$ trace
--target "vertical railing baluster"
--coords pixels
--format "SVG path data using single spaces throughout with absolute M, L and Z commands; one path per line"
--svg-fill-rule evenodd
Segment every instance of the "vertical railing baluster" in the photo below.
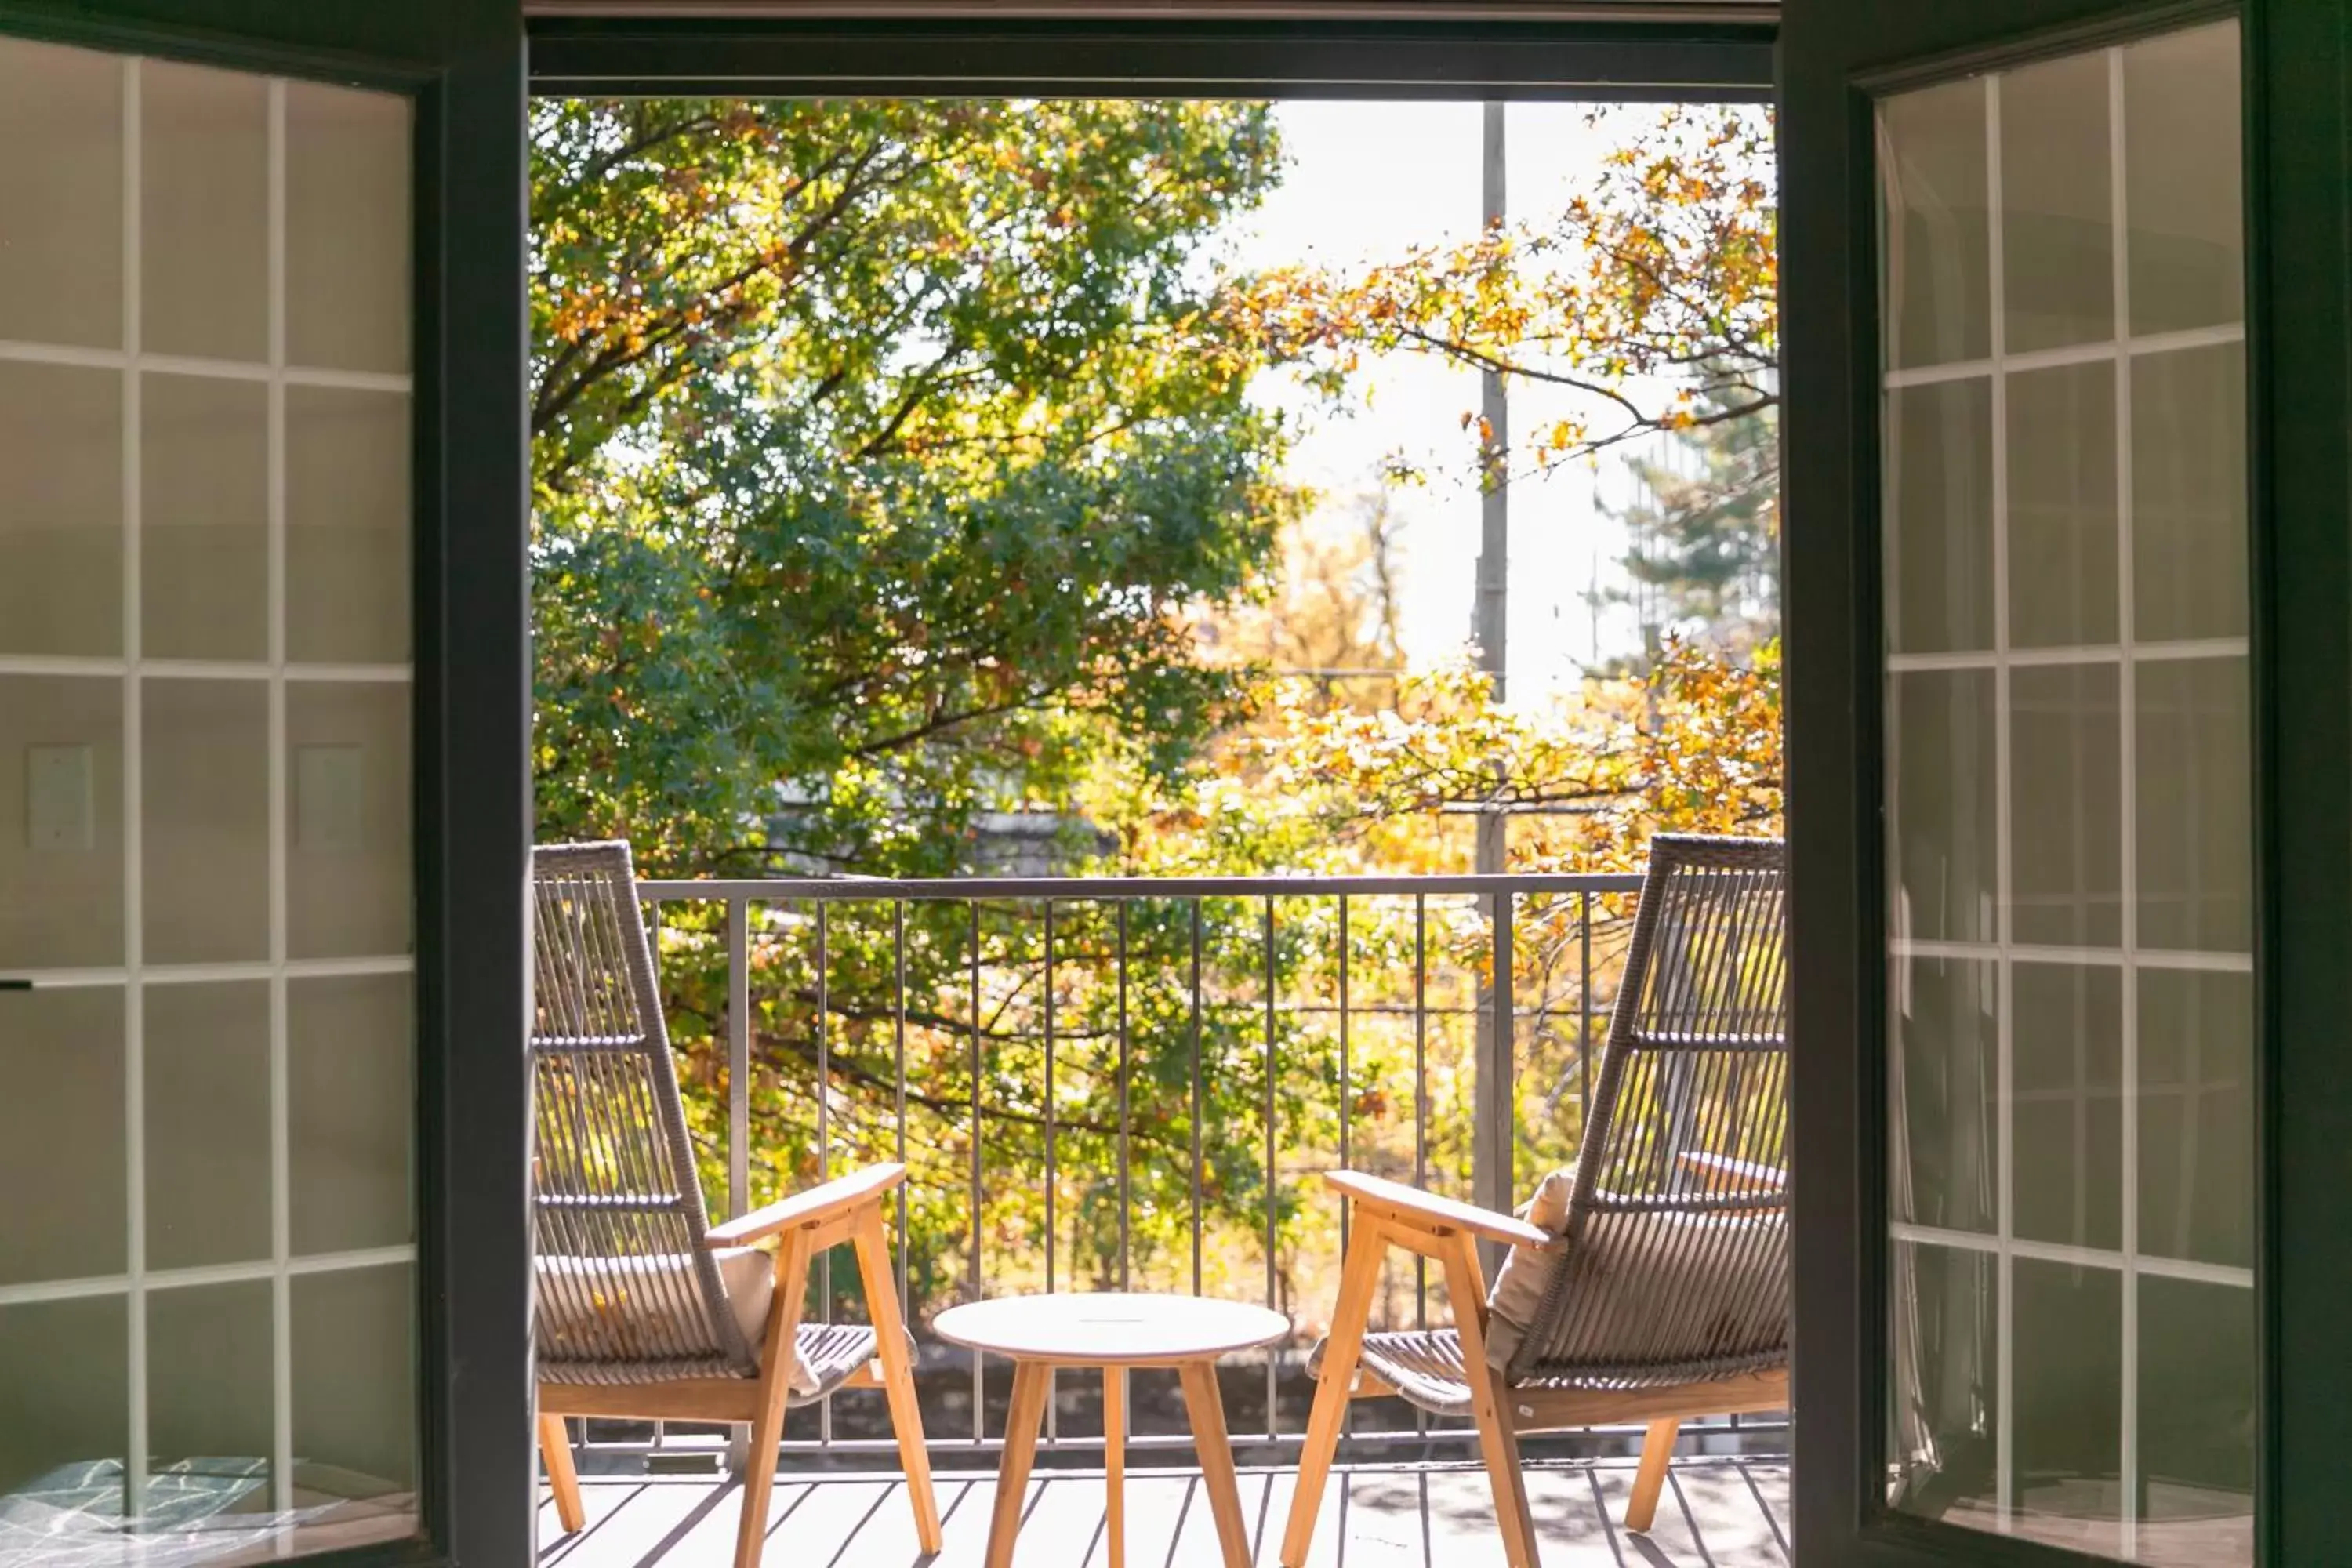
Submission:
M 1045 1177 L 1045 1289 L 1049 1295 L 1056 1289 L 1055 1254 L 1057 1211 L 1055 1026 L 1055 921 L 1054 899 L 1044 900 L 1044 978 L 1043 984 L 1044 1079 L 1043 1110 Z
M 1131 1163 L 1129 1075 L 1130 1066 L 1129 1005 L 1129 918 L 1127 902 L 1122 900 L 1115 904 L 1117 925 L 1117 1006 L 1118 1187 L 1119 1285 L 1122 1290 L 1129 1288 Z
M 1044 900 L 1044 1095 L 1045 1285 L 1046 1294 L 1055 1293 L 1056 1287 L 1055 1261 L 1057 1209 L 1056 1126 L 1055 1098 L 1055 900 Z M 1058 1443 L 1057 1395 L 1055 1372 L 1048 1368 L 1045 1420 L 1045 1440 L 1049 1445 Z
M 830 1119 L 829 977 L 828 903 L 821 899 L 815 901 L 816 932 L 816 981 L 815 1016 L 818 1089 L 817 1107 L 818 1181 L 830 1180 Z M 818 1258 L 818 1281 L 821 1322 L 831 1324 L 834 1312 L 832 1251 L 829 1247 Z M 830 1399 L 818 1402 L 819 1446 L 830 1447 L 833 1438 L 833 1407 Z
M 1593 1020 L 1592 992 L 1591 928 L 1593 913 L 1593 894 L 1588 889 L 1580 892 L 1580 1026 L 1578 1062 L 1580 1090 L 1579 1145 L 1580 1149 L 1582 1129 L 1590 1114 L 1591 1098 L 1591 1049 Z
M 1203 1090 L 1202 1022 L 1202 900 L 1196 895 L 1191 905 L 1191 1220 L 1192 1286 L 1194 1295 L 1200 1294 L 1202 1283 L 1203 1140 L 1202 1124 Z
M 748 1186 L 750 1100 L 750 977 L 747 900 L 737 894 L 727 899 L 729 1058 L 727 1175 L 729 1218 L 739 1216 L 750 1208 Z
M 1339 1094 L 1339 1163 L 1342 1169 L 1351 1168 L 1352 1090 L 1349 1022 L 1350 982 L 1350 928 L 1349 897 L 1343 892 L 1338 898 L 1339 932 L 1339 962 L 1338 970 Z M 1344 1261 L 1350 1233 L 1350 1205 L 1343 1200 L 1339 1208 L 1339 1256 Z M 1341 1410 L 1341 1429 L 1343 1436 L 1352 1430 L 1352 1401 Z
M 1348 896 L 1343 892 L 1338 899 L 1339 933 L 1338 994 L 1339 1015 L 1339 1159 L 1341 1168 L 1351 1168 L 1351 1073 L 1349 1016 L 1350 984 L 1349 908 Z M 1340 1250 L 1343 1258 L 1349 1232 L 1349 1209 L 1344 1202 L 1340 1208 Z
M 1427 1184 L 1427 1116 L 1428 1096 L 1426 1053 L 1426 894 L 1414 893 L 1414 979 L 1413 983 L 1414 1076 L 1414 1186 L 1425 1190 Z M 1427 1258 L 1415 1252 L 1415 1329 L 1427 1330 Z M 1426 1432 L 1428 1416 L 1415 1406 L 1416 1429 Z
M 1515 894 L 1506 889 L 1494 894 L 1495 946 L 1492 991 L 1495 1011 L 1493 1029 L 1496 1076 L 1486 1109 L 1492 1120 L 1491 1146 L 1494 1152 L 1490 1192 L 1481 1199 L 1491 1210 L 1507 1214 L 1516 1206 L 1516 1161 L 1517 1127 L 1516 1112 Z M 1486 1273 L 1491 1278 L 1502 1262 L 1502 1244 L 1489 1241 L 1484 1247 Z
M 893 921 L 895 1059 L 894 1077 L 895 1160 L 903 1169 L 908 1160 L 906 1044 L 907 1040 L 905 900 L 897 900 L 892 902 Z M 894 1249 L 901 1321 L 911 1321 L 908 1237 L 909 1201 L 908 1184 L 902 1180 L 897 1191 L 898 1229 Z
M 982 1300 L 983 1288 L 982 1251 L 983 1198 L 982 1094 L 982 911 L 977 899 L 971 901 L 970 1005 L 971 1009 L 970 1237 L 968 1261 L 970 1300 Z M 984 1442 L 984 1382 L 982 1352 L 971 1352 L 972 1439 L 976 1446 Z
M 657 994 L 661 984 L 662 942 L 662 901 L 649 899 L 645 905 L 647 939 Z M 730 1203 L 735 1206 L 729 1217 L 741 1211 L 740 1200 L 733 1193 L 733 1151 L 748 1141 L 734 1134 L 732 1084 L 737 1076 L 732 1066 L 732 1033 L 730 1025 L 730 1148 L 727 1153 L 730 1169 Z M 726 1463 L 730 1470 L 740 1470 L 739 1448 L 748 1453 L 749 1425 L 739 1424 L 730 1427 L 730 1433 L 740 1435 L 740 1439 L 731 1436 Z M 577 1442 L 583 1447 L 589 1441 L 589 1417 L 581 1417 L 576 1421 Z M 655 1424 L 651 1450 L 661 1448 L 666 1425 L 657 1420 Z M 730 1015 L 733 1016 L 732 953 L 730 949 Z
M 1265 1163 L 1263 1182 L 1265 1210 L 1265 1306 L 1276 1310 L 1276 1103 L 1277 983 L 1274 900 L 1269 894 L 1264 903 L 1265 1045 L 1263 1122 Z M 1270 1347 L 1265 1354 L 1266 1436 L 1272 1440 L 1276 1435 L 1277 1352 Z

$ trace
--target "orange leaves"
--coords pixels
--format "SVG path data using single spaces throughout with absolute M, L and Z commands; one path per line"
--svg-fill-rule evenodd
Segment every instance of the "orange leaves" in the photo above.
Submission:
M 1485 678 L 1463 668 L 1402 676 L 1381 706 L 1348 707 L 1315 680 L 1294 678 L 1267 680 L 1257 721 L 1217 748 L 1212 771 L 1180 788 L 1130 800 L 1120 831 L 1131 871 L 1257 868 L 1457 872 L 1470 868 L 1475 821 L 1494 810 L 1507 816 L 1512 869 L 1637 869 L 1654 831 L 1772 832 L 1779 825 L 1781 784 L 1778 652 L 1769 644 L 1746 663 L 1670 643 L 1650 678 L 1593 679 L 1572 700 L 1506 710 L 1491 701 Z
M 1395 260 L 1349 274 L 1301 267 L 1277 268 L 1230 284 L 1219 306 L 1225 321 L 1255 349 L 1299 372 L 1309 385 L 1336 396 L 1369 353 L 1422 353 L 1580 393 L 1591 413 L 1539 432 L 1528 445 L 1546 467 L 1648 432 L 1688 426 L 1670 391 L 1703 365 L 1727 366 L 1751 387 L 1770 388 L 1777 359 L 1777 272 L 1769 119 L 1755 109 L 1685 104 L 1664 111 L 1599 111 L 1594 123 L 1623 135 L 1588 187 L 1539 223 L 1491 226 L 1462 245 L 1412 247 Z M 1466 416 L 1461 427 L 1479 438 L 1473 462 L 1486 463 L 1493 437 Z

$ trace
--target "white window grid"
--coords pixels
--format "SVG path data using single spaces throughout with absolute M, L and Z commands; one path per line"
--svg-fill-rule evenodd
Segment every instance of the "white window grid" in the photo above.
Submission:
M 123 996 L 126 1268 L 121 1273 L 0 1286 L 0 1307 L 121 1295 L 128 1321 L 124 1510 L 130 1518 L 143 1512 L 150 1477 L 146 1299 L 153 1292 L 228 1283 L 269 1282 L 272 1325 L 271 1509 L 281 1516 L 295 1508 L 291 1281 L 305 1276 L 415 1264 L 414 1243 L 296 1256 L 291 1248 L 289 990 L 291 981 L 414 973 L 411 953 L 313 960 L 289 957 L 287 692 L 289 684 L 412 684 L 412 664 L 289 662 L 286 653 L 287 388 L 306 386 L 410 395 L 411 375 L 292 365 L 287 354 L 287 79 L 267 78 L 268 359 L 263 362 L 147 353 L 142 347 L 142 58 L 122 57 L 122 346 L 119 351 L 0 339 L 0 361 L 115 371 L 123 377 L 121 426 L 122 652 L 119 658 L 0 654 L 0 677 L 109 677 L 122 680 L 123 963 L 119 965 L 11 971 L 37 988 L 121 987 Z M 268 684 L 268 958 L 257 961 L 148 964 L 142 956 L 142 683 L 156 679 L 247 680 Z M 142 654 L 142 378 L 152 374 L 262 384 L 267 386 L 267 657 L 257 661 L 152 658 Z M 151 1269 L 146 1266 L 143 991 L 148 985 L 255 981 L 268 984 L 270 1152 L 270 1257 L 214 1265 Z
M 1994 679 L 1995 939 L 1990 942 L 1917 939 L 1897 933 L 1886 943 L 1890 962 L 1920 958 L 1985 963 L 1996 974 L 1996 1229 L 1988 1233 L 1900 1221 L 1890 1222 L 1890 1239 L 1993 1258 L 1996 1278 L 1995 1512 L 1997 1528 L 2007 1532 L 2016 1524 L 2013 1261 L 2023 1258 L 2108 1270 L 2120 1281 L 2120 1552 L 2136 1558 L 2138 1541 L 2138 1279 L 2150 1276 L 2252 1289 L 2253 1270 L 2140 1251 L 2137 1179 L 2139 1107 L 2159 1096 L 2140 1085 L 2137 973 L 2147 970 L 2252 973 L 2251 952 L 2143 949 L 2137 941 L 2136 671 L 2139 664 L 2173 660 L 2250 659 L 2248 637 L 2139 642 L 2134 637 L 2131 365 L 2138 357 L 2244 343 L 2243 321 L 2137 336 L 2130 329 L 2124 47 L 2104 48 L 2108 115 L 2113 330 L 2106 340 L 2012 353 L 2006 349 L 2000 72 L 1984 78 L 1990 352 L 1985 358 L 1882 371 L 1882 391 L 1981 379 L 1990 387 L 1993 646 L 1990 649 L 1884 654 L 1887 673 L 1989 670 Z M 2011 934 L 2011 671 L 2035 667 L 2108 667 L 2118 671 L 2121 940 L 2114 948 L 2018 942 Z M 2115 366 L 2117 552 L 2117 640 L 2110 644 L 2011 647 L 2009 631 L 2007 381 L 2011 374 L 2095 363 Z M 2020 962 L 2121 969 L 2120 1247 L 2110 1249 L 2035 1240 L 2016 1235 L 2013 1208 L 2013 1048 L 2011 976 Z

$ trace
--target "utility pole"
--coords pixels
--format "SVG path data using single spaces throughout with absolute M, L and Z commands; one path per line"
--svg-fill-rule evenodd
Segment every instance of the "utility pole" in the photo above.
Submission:
M 1481 453 L 1482 531 L 1472 629 L 1482 671 L 1487 675 L 1493 698 L 1505 700 L 1507 663 L 1508 452 L 1509 439 L 1507 388 L 1502 375 L 1490 369 L 1481 374 L 1481 414 L 1486 432 Z M 1484 105 L 1482 222 L 1490 232 L 1505 222 L 1507 193 L 1507 104 L 1492 101 Z M 1503 869 L 1503 834 L 1490 815 L 1480 818 L 1477 870 L 1485 872 Z
M 1473 1180 L 1476 1202 L 1506 1213 L 1516 1205 L 1512 1166 L 1516 1140 L 1511 966 L 1511 898 L 1498 893 L 1490 899 L 1491 977 L 1480 989 L 1475 1049 L 1476 1080 Z M 1507 698 L 1509 435 L 1507 386 L 1501 374 L 1482 372 L 1481 550 L 1476 565 L 1473 635 L 1494 701 Z M 1489 100 L 1483 107 L 1482 221 L 1489 232 L 1498 229 L 1507 216 L 1507 104 Z M 1507 868 L 1507 821 L 1501 812 L 1499 761 L 1496 797 L 1475 816 L 1475 871 L 1497 875 Z M 1492 1246 L 1485 1261 L 1490 1272 L 1496 1263 Z

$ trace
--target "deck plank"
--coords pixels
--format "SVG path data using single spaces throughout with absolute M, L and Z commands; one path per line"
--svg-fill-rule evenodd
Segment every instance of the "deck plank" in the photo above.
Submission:
M 1630 1462 L 1535 1466 L 1528 1473 L 1529 1500 L 1546 1568 L 1785 1568 L 1786 1464 L 1698 1458 L 1676 1463 L 1653 1532 L 1633 1537 L 1619 1523 L 1633 1475 Z M 924 1564 L 902 1481 L 886 1474 L 781 1477 L 768 1541 L 771 1568 L 982 1568 L 996 1488 L 992 1473 L 943 1470 L 936 1481 L 946 1529 L 943 1552 Z M 1500 1560 L 1501 1545 L 1486 1475 L 1473 1466 L 1340 1468 L 1326 1490 L 1307 1568 L 1453 1568 Z M 696 1568 L 728 1562 L 741 1500 L 730 1482 L 583 1477 L 589 1528 L 563 1537 L 542 1494 L 540 1568 Z M 1221 1568 L 1222 1557 L 1197 1471 L 1131 1468 L 1128 1481 L 1128 1568 Z M 1053 1470 L 1032 1475 L 1017 1559 L 1020 1568 L 1108 1568 L 1100 1471 Z M 1244 1470 L 1240 1488 L 1256 1568 L 1275 1568 L 1296 1480 L 1290 1469 Z

